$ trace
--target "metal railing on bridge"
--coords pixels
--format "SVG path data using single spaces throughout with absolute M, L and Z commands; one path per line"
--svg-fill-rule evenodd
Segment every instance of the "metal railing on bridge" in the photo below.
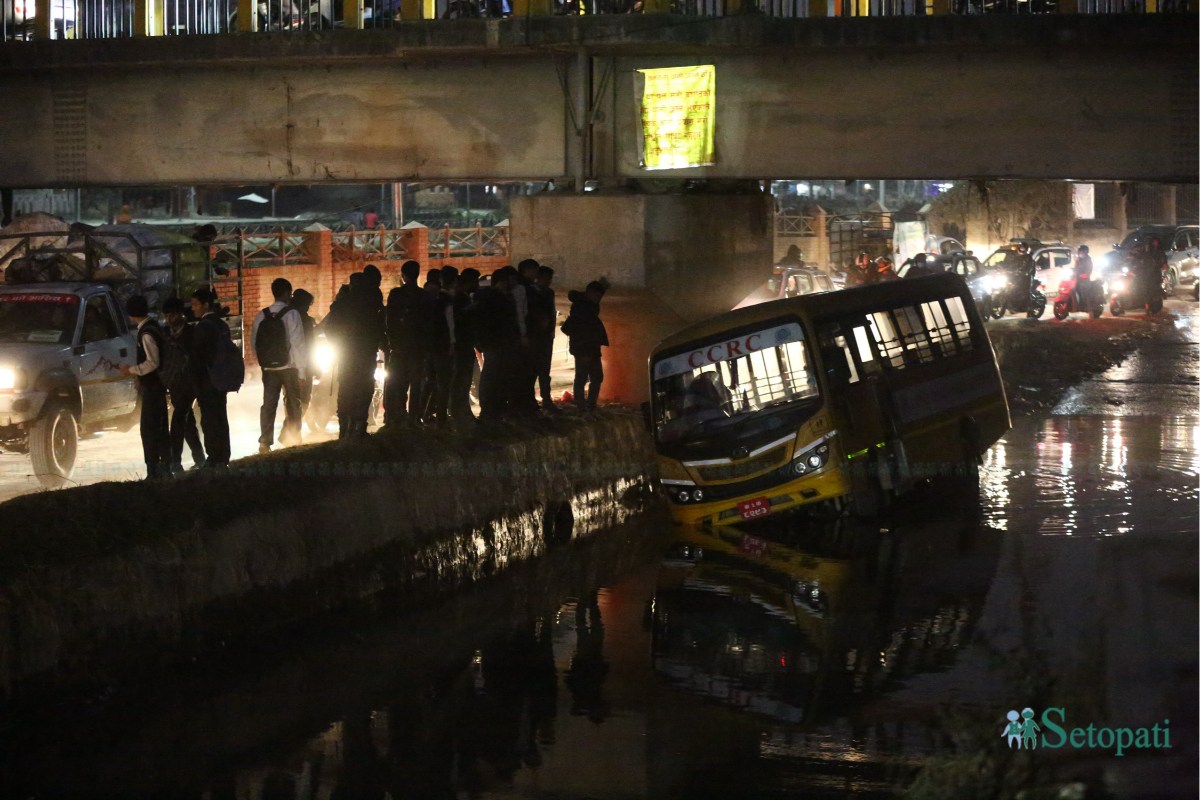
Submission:
M 1048 14 L 1063 13 L 1108 14 L 1195 12 L 1197 0 L 422 0 L 402 4 L 400 0 L 267 0 L 253 4 L 256 12 L 247 19 L 239 19 L 239 0 L 0 0 L 3 17 L 0 27 L 0 40 L 127 38 L 132 36 L 203 35 L 243 32 L 381 28 L 412 22 L 466 18 L 657 13 L 696 17 L 715 17 L 751 14 L 782 18 L 850 16 L 898 16 L 950 14 Z

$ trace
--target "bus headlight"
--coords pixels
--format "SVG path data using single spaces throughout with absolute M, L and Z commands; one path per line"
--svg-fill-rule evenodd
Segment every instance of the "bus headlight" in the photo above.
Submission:
M 803 475 L 821 469 L 828 461 L 830 450 L 828 440 L 824 440 L 798 454 L 791 463 L 791 471 L 796 475 Z
M 685 487 L 667 486 L 667 492 L 670 498 L 675 502 L 681 504 L 697 503 L 703 502 L 705 494 L 702 488 L 696 487 Z

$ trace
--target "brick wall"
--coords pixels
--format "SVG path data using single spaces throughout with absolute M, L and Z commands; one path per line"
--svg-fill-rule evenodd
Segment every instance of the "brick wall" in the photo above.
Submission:
M 273 302 L 270 286 L 273 280 L 282 277 L 290 281 L 294 290 L 304 288 L 315 297 L 311 315 L 319 320 L 325 316 L 340 287 L 348 283 L 350 274 L 362 271 L 367 264 L 373 264 L 379 268 L 383 278 L 381 289 L 385 299 L 392 288 L 400 285 L 400 267 L 407 258 L 384 259 L 361 256 L 348 257 L 342 251 L 335 255 L 329 231 L 313 232 L 305 251 L 313 263 L 255 266 L 245 269 L 242 276 L 243 310 L 243 331 L 246 348 L 245 358 L 248 366 L 256 365 L 250 337 L 253 320 L 259 311 Z M 455 258 L 431 257 L 428 252 L 428 229 L 416 228 L 406 232 L 405 252 L 419 254 L 416 259 L 421 263 L 422 283 L 427 270 L 447 265 L 456 266 L 460 271 L 471 266 L 485 275 L 510 263 L 508 255 Z M 232 286 L 221 294 L 224 299 L 232 290 Z

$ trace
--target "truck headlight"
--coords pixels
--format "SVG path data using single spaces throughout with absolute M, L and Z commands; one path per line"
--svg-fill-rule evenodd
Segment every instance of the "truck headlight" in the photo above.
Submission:
M 5 390 L 11 391 L 25 388 L 24 371 L 16 368 L 8 367 L 0 367 L 0 391 Z

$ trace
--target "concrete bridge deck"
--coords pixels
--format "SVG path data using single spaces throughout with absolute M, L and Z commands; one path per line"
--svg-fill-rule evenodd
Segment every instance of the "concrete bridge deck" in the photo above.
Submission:
M 717 67 L 716 165 L 670 172 L 674 179 L 734 179 L 782 177 L 973 178 L 1003 177 L 1194 181 L 1197 173 L 1197 28 L 1194 15 L 897 17 L 787 20 L 753 16 L 708 19 L 650 15 L 424 22 L 378 30 L 8 43 L 0 47 L 0 92 L 11 101 L 0 106 L 0 187 L 402 180 L 534 179 L 630 181 L 648 176 L 639 166 L 635 70 L 712 62 Z

